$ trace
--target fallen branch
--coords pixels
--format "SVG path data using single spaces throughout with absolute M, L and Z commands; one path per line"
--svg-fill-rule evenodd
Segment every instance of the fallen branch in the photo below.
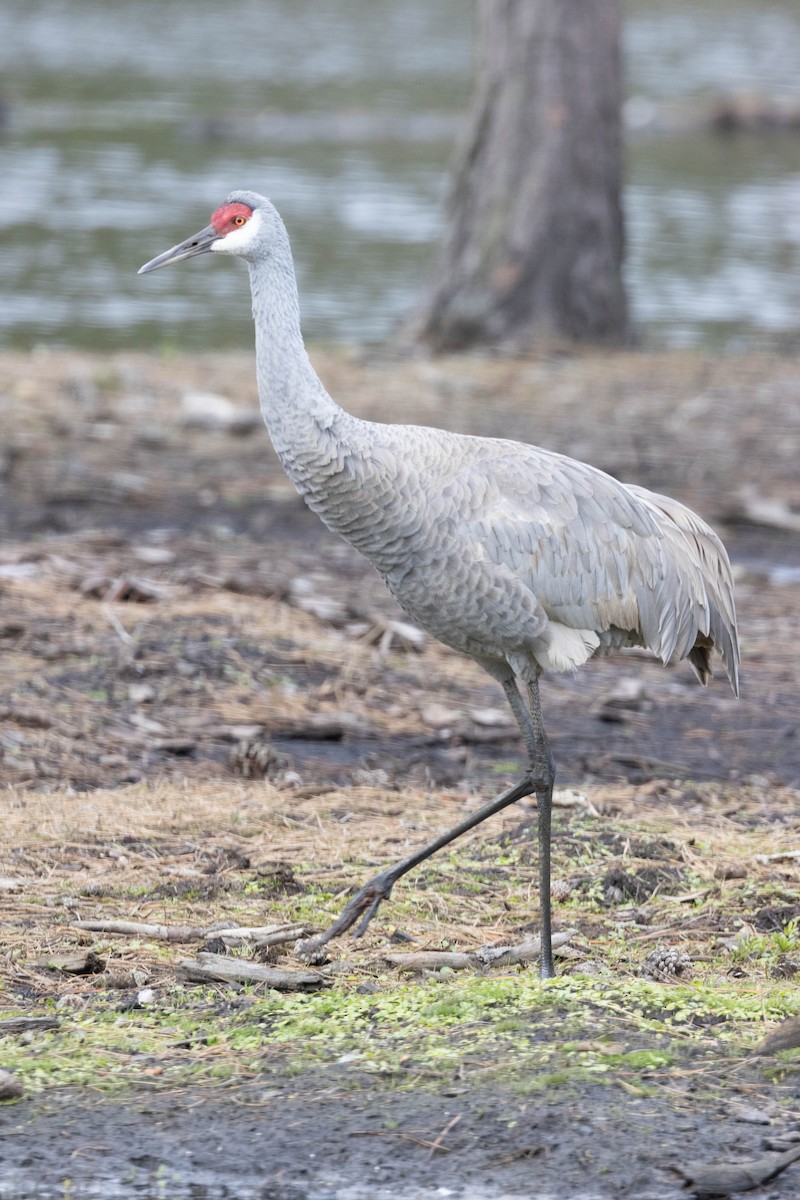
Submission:
M 405 971 L 439 970 L 446 967 L 452 970 L 477 969 L 489 967 L 502 967 L 531 961 L 539 957 L 542 939 L 537 935 L 526 938 L 519 944 L 511 946 L 482 947 L 475 951 L 463 952 L 437 951 L 418 951 L 406 953 L 389 952 L 381 955 L 387 962 Z M 555 934 L 552 941 L 554 951 L 566 946 L 577 931 L 571 930 Z
M 100 933 L 112 934 L 173 942 L 206 941 L 212 939 L 220 939 L 230 945 L 239 945 L 251 940 L 259 949 L 295 940 L 309 935 L 314 929 L 305 925 L 277 925 L 253 927 L 232 927 L 217 929 L 180 925 L 164 925 L 114 920 L 79 920 L 71 924 L 71 928 Z
M 101 959 L 93 950 L 47 956 L 36 964 L 41 968 L 66 974 L 79 975 L 97 974 L 103 971 L 105 967 L 105 960 Z
M 58 1019 L 50 1017 L 14 1017 L 0 1020 L 0 1036 L 7 1035 L 13 1035 L 29 1031 L 41 1031 L 60 1028 L 60 1023 Z
M 272 928 L 264 927 L 260 930 L 257 926 L 249 930 L 240 930 L 234 929 L 220 932 L 216 936 L 222 937 L 226 944 L 236 945 L 238 941 L 253 940 L 257 949 L 263 949 L 309 936 L 315 931 L 313 927 L 305 925 L 290 925 Z
M 314 990 L 327 985 L 328 981 L 317 971 L 287 971 L 233 957 L 206 952 L 199 952 L 195 959 L 184 959 L 179 962 L 176 969 L 178 976 L 193 982 L 220 981 L 226 983 L 260 983 L 281 991 L 301 991 Z
M 462 952 L 428 951 L 418 951 L 407 953 L 386 952 L 381 957 L 389 963 L 403 970 L 410 971 L 435 970 L 445 968 L 453 970 L 461 970 L 480 965 L 474 953 Z
M 752 1190 L 775 1178 L 792 1163 L 800 1159 L 800 1145 L 782 1154 L 767 1154 L 755 1159 L 739 1163 L 688 1164 L 674 1169 L 685 1178 L 685 1187 L 700 1197 L 725 1196 L 731 1193 Z
M 173 926 L 113 920 L 79 920 L 71 923 L 71 928 L 94 932 L 155 939 L 176 942 L 186 942 L 202 940 L 207 936 L 206 930 L 198 927 L 186 926 Z
M 481 947 L 475 953 L 480 963 L 485 966 L 508 966 L 530 961 L 538 958 L 541 950 L 541 938 L 537 935 L 531 935 L 515 946 L 501 947 Z M 568 944 L 578 931 L 574 929 L 554 934 L 552 938 L 552 947 L 555 954 Z

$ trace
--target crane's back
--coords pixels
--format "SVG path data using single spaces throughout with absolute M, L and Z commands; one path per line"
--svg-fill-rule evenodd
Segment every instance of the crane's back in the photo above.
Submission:
M 361 422 L 343 413 L 321 433 L 315 465 L 307 457 L 305 479 L 292 475 L 312 508 L 374 564 L 403 608 L 436 638 L 483 661 L 528 658 L 532 667 L 560 670 L 578 666 L 589 657 L 628 645 L 646 646 L 666 662 L 688 657 L 704 682 L 708 675 L 710 647 L 718 648 L 734 689 L 737 685 L 738 653 L 730 564 L 721 542 L 703 521 L 676 501 L 624 484 L 585 464 L 536 447 L 500 439 L 477 438 L 424 427 Z

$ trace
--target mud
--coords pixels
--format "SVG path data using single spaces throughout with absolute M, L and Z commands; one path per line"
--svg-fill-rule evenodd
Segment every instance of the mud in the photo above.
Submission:
M 46 1200 L 137 1197 L 143 1200 L 422 1200 L 451 1196 L 466 1200 L 500 1200 L 506 1194 L 536 1200 L 672 1200 L 683 1193 L 680 1171 L 689 1162 L 756 1157 L 762 1150 L 766 1130 L 693 1102 L 689 1093 L 680 1109 L 656 1096 L 640 1100 L 601 1088 L 586 1088 L 552 1104 L 545 1098 L 524 1100 L 501 1089 L 475 1092 L 456 1084 L 443 1094 L 381 1092 L 369 1079 L 336 1080 L 347 1071 L 333 1068 L 326 1077 L 270 1078 L 268 1069 L 258 1087 L 228 1091 L 222 1095 L 131 1096 L 124 1104 L 98 1101 L 89 1095 L 68 1095 L 46 1103 L 25 1103 L 0 1113 L 0 1197 Z M 786 1200 L 798 1195 L 797 1167 L 754 1195 Z

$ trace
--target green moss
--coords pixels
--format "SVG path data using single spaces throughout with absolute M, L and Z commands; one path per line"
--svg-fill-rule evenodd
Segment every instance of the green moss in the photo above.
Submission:
M 338 1066 L 387 1077 L 396 1085 L 445 1082 L 464 1069 L 471 1077 L 498 1080 L 523 1091 L 623 1076 L 632 1087 L 693 1055 L 707 1056 L 705 1028 L 714 1027 L 714 1057 L 724 1045 L 729 1056 L 740 1053 L 763 1036 L 763 1022 L 800 1013 L 800 994 L 787 987 L 742 988 L 734 993 L 700 985 L 666 987 L 645 980 L 613 981 L 568 977 L 541 983 L 528 971 L 503 976 L 451 978 L 443 982 L 409 983 L 366 996 L 339 983 L 337 989 L 311 995 L 252 994 L 222 1004 L 215 990 L 174 988 L 152 1009 L 120 1014 L 119 1000 L 97 995 L 85 1011 L 63 1014 L 61 1029 L 4 1040 L 4 1066 L 19 1073 L 29 1092 L 66 1084 L 113 1090 L 144 1081 L 173 1085 L 253 1077 L 272 1069 L 295 1073 L 312 1066 Z

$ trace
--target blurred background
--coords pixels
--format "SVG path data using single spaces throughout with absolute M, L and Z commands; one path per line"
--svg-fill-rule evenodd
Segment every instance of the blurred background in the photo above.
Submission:
M 238 270 L 207 272 L 208 264 L 142 281 L 134 274 L 141 263 L 201 227 L 229 189 L 246 186 L 268 193 L 282 211 L 294 242 L 306 334 L 315 341 L 375 342 L 388 336 L 421 292 L 444 217 L 442 204 L 454 145 L 466 113 L 472 78 L 472 4 L 458 0 L 267 0 L 171 0 L 157 7 L 144 0 L 110 6 L 103 0 L 6 0 L 0 12 L 1 123 L 0 234 L 4 267 L 0 281 L 0 347 L 22 349 L 43 345 L 104 349 L 246 348 L 252 341 L 248 291 Z M 651 344 L 747 349 L 796 347 L 800 333 L 800 3 L 784 0 L 628 0 L 624 44 L 626 60 L 628 287 L 635 319 Z

